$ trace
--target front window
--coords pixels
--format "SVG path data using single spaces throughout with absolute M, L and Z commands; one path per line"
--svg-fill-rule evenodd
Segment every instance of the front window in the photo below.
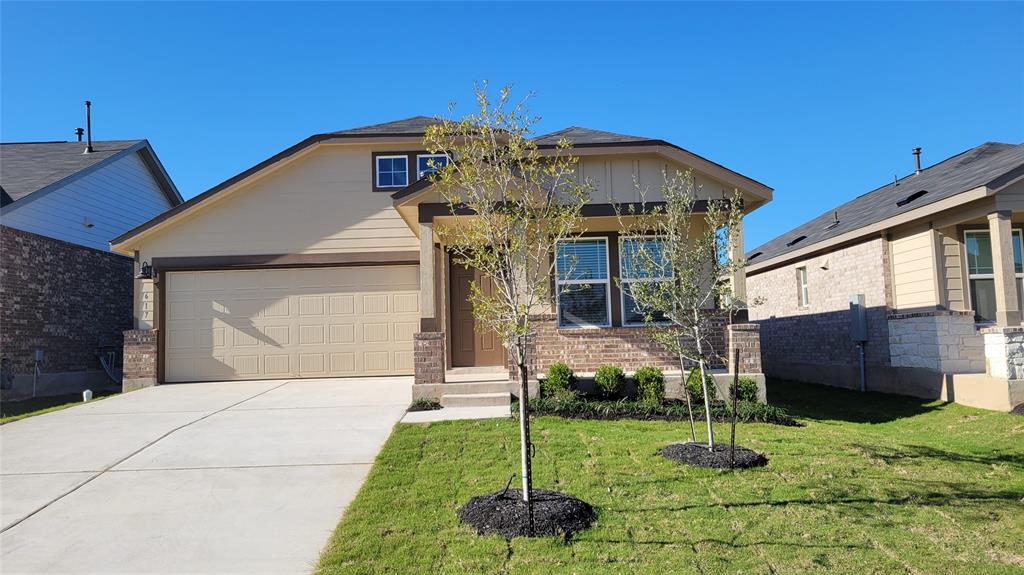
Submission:
M 377 187 L 381 188 L 396 187 L 404 187 L 408 185 L 408 156 L 378 156 L 376 160 L 376 165 Z
M 606 238 L 597 238 L 558 242 L 556 249 L 556 288 L 558 323 L 560 327 L 605 327 L 610 325 L 610 291 L 608 260 L 608 247 Z
M 990 232 L 986 231 L 965 231 L 968 279 L 971 304 L 977 318 L 986 321 L 996 321 L 995 286 Z M 1022 266 L 1022 237 L 1021 230 L 1012 230 L 1014 263 L 1017 282 L 1017 293 L 1019 310 L 1024 288 L 1024 266 Z
M 797 268 L 798 292 L 798 298 L 800 307 L 809 307 L 809 290 L 808 273 L 806 267 Z
M 422 178 L 438 171 L 448 165 L 448 157 L 443 154 L 423 154 L 417 156 L 417 172 L 418 178 Z
M 623 238 L 620 243 L 620 270 L 623 325 L 630 326 L 643 325 L 649 317 L 653 322 L 664 322 L 668 319 L 659 311 L 643 309 L 633 297 L 633 290 L 642 283 L 664 281 L 672 277 L 671 262 L 666 258 L 664 240 L 652 237 L 643 237 L 639 238 Z

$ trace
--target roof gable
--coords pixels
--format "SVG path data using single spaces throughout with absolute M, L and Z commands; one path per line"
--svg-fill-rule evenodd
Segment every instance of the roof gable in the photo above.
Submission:
M 540 147 L 557 145 L 563 138 L 567 140 L 575 146 L 619 144 L 645 142 L 656 142 L 656 139 L 621 134 L 581 127 L 573 126 L 536 137 L 533 141 Z
M 425 134 L 427 127 L 438 123 L 437 119 L 426 116 L 415 116 L 409 118 L 383 123 L 364 126 L 330 133 L 339 136 L 421 136 Z
M 996 181 L 1002 176 L 1024 165 L 1024 144 L 1018 145 L 988 142 L 940 162 L 923 170 L 871 191 L 839 206 L 749 251 L 747 257 L 751 264 L 759 264 L 774 258 L 857 230 L 864 227 Z M 806 238 L 797 243 L 791 241 L 801 236 Z

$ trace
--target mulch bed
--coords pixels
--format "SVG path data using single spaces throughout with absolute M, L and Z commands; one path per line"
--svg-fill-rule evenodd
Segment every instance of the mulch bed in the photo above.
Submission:
M 1012 414 L 1017 415 L 1024 416 L 1024 403 L 1023 403 L 1014 407 L 1010 412 Z
M 534 529 L 530 534 L 527 506 L 522 500 L 522 491 L 517 489 L 509 489 L 486 495 L 474 497 L 459 510 L 458 515 L 461 521 L 471 526 L 480 534 L 499 534 L 507 538 L 527 536 L 561 536 L 567 539 L 574 533 L 588 528 L 596 519 L 596 513 L 589 504 L 570 495 L 554 491 L 533 489 Z
M 685 442 L 672 444 L 659 451 L 661 455 L 676 462 L 695 466 L 713 468 L 748 468 L 766 466 L 769 460 L 764 455 L 743 447 L 736 446 L 735 453 L 735 465 L 731 465 L 730 445 L 716 444 L 713 451 L 709 450 L 706 443 Z

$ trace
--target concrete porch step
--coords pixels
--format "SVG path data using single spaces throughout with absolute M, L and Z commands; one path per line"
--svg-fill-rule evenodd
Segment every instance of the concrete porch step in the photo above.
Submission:
M 458 383 L 448 382 L 440 385 L 441 389 L 441 395 L 460 394 L 499 393 L 510 393 L 516 389 L 515 385 L 506 380 L 488 381 L 471 381 Z
M 454 368 L 445 371 L 445 383 L 485 382 L 508 381 L 509 377 L 509 372 L 505 369 L 490 367 L 484 368 Z
M 455 407 L 474 407 L 497 406 L 509 406 L 511 403 L 511 397 L 509 391 L 504 392 L 484 393 L 454 394 L 446 393 L 441 396 L 441 405 L 446 408 Z

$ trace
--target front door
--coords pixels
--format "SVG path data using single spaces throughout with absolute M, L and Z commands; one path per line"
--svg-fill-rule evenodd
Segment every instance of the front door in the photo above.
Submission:
M 473 316 L 470 298 L 472 284 L 476 283 L 484 294 L 490 295 L 494 288 L 492 280 L 475 269 L 452 263 L 450 276 L 452 347 L 452 366 L 457 367 L 480 366 L 496 366 L 503 365 L 505 356 L 500 340 L 495 332 L 488 330 L 482 333 L 476 329 L 476 322 Z

